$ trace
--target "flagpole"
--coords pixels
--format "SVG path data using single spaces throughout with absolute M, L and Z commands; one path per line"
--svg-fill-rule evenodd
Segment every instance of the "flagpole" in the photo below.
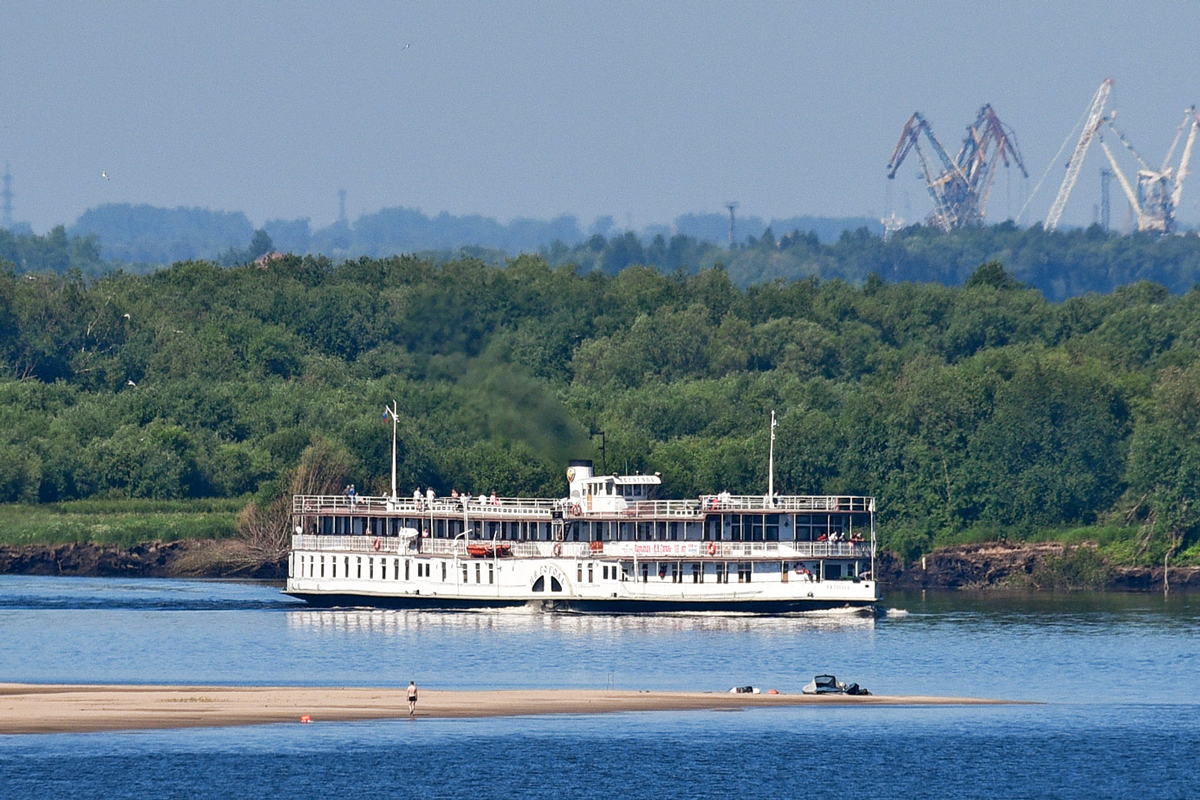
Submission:
M 770 433 L 769 456 L 768 498 L 768 502 L 773 505 L 774 501 L 773 476 L 773 450 L 775 438 L 775 432 L 776 422 L 774 409 L 771 413 Z
M 392 407 L 388 410 L 392 419 L 393 425 L 393 431 L 391 469 L 391 498 L 394 503 L 397 498 L 397 405 L 394 399 Z

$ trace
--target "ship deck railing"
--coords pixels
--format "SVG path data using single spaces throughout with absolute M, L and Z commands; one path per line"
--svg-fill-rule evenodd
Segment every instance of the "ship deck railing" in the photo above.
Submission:
M 507 550 L 507 554 L 494 556 L 498 558 L 585 558 L 657 561 L 718 559 L 795 560 L 837 558 L 870 558 L 872 544 L 868 541 L 811 542 L 807 541 L 766 541 L 744 542 L 716 541 L 520 541 L 458 538 L 454 539 L 341 535 L 295 534 L 293 538 L 293 550 L 328 551 L 391 555 L 432 555 L 480 558 L 467 553 L 467 545 L 485 545 Z
M 632 519 L 651 518 L 678 518 L 701 519 L 707 514 L 733 511 L 771 513 L 869 513 L 874 511 L 874 498 L 867 496 L 795 496 L 731 495 L 703 495 L 697 500 L 647 500 L 628 503 L 622 509 L 602 508 L 589 509 L 586 499 L 581 503 L 541 498 L 506 497 L 493 500 L 490 496 L 474 497 L 468 502 L 462 498 L 442 497 L 427 498 L 403 497 L 394 498 L 338 495 L 294 495 L 293 514 L 319 514 L 401 516 L 423 516 L 431 514 L 548 519 L 556 508 L 567 511 L 570 517 L 579 519 L 620 517 Z
M 459 498 L 443 497 L 425 498 L 401 497 L 397 498 L 336 495 L 294 495 L 293 514 L 325 514 L 397 516 L 423 517 L 433 513 L 459 515 L 465 512 L 471 516 L 491 516 L 550 519 L 551 511 L 560 505 L 559 501 L 537 498 L 508 498 L 472 497 L 470 501 Z

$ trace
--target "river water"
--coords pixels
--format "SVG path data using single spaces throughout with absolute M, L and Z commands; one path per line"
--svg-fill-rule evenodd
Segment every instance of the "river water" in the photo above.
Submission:
M 968 695 L 1039 701 L 1037 705 L 994 707 L 812 708 L 471 720 L 426 720 L 0 737 L 0 797 L 239 797 L 298 792 L 336 797 L 661 797 L 1126 797 L 1182 798 L 1200 796 L 1200 597 L 1189 596 L 893 594 L 878 619 L 833 614 L 768 617 L 725 615 L 562 615 L 523 611 L 461 613 L 310 609 L 266 586 L 216 582 L 0 576 L 0 681 L 404 686 L 412 678 L 426 688 L 601 688 L 721 691 L 747 684 L 793 693 L 818 672 L 830 672 L 882 694 Z

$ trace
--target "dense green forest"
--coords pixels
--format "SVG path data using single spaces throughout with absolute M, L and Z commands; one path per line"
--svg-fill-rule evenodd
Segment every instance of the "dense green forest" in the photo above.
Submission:
M 81 498 L 269 497 L 312 442 L 342 453 L 361 492 L 386 493 L 391 429 L 380 417 L 386 402 L 400 402 L 400 486 L 560 496 L 566 458 L 591 457 L 607 471 L 660 471 L 669 495 L 765 490 L 769 411 L 779 413 L 775 486 L 781 491 L 877 494 L 885 543 L 910 557 L 940 543 L 1001 537 L 1089 536 L 1126 561 L 1200 560 L 1200 517 L 1194 504 L 1200 465 L 1200 290 L 1176 295 L 1149 281 L 1053 303 L 994 262 L 975 268 L 960 288 L 886 279 L 773 281 L 740 288 L 725 268 L 673 271 L 631 265 L 612 275 L 523 255 L 498 268 L 470 259 L 441 262 L 413 257 L 345 261 L 289 256 L 257 267 L 184 262 L 148 275 L 110 274 L 90 281 L 77 274 L 0 272 L 0 501 L 36 503 Z

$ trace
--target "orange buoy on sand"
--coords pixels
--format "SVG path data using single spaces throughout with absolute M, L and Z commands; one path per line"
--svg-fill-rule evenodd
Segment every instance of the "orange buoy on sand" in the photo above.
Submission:
M 310 715 L 305 714 L 301 716 L 300 721 L 303 724 L 308 724 L 312 722 Z
M 779 691 L 776 689 L 769 689 L 768 694 L 774 695 L 778 695 Z

